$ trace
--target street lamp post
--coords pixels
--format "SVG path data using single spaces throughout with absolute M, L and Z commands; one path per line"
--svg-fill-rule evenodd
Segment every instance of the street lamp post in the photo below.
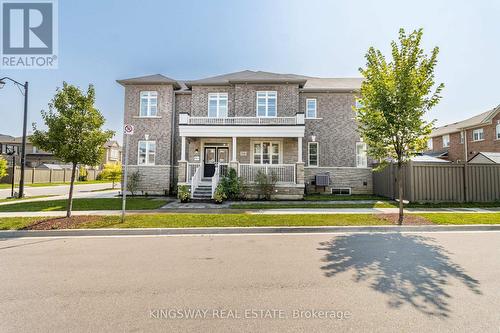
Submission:
M 26 144 L 27 124 L 28 102 L 28 83 L 27 81 L 23 84 L 13 79 L 8 77 L 0 78 L 0 90 L 5 86 L 5 80 L 9 80 L 19 87 L 24 88 L 24 104 L 23 127 L 22 147 L 21 156 L 21 170 L 19 188 L 19 198 L 22 198 L 24 195 L 24 181 L 26 161 Z

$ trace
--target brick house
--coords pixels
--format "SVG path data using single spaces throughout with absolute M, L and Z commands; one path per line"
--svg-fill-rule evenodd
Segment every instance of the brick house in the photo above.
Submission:
M 330 193 L 372 193 L 372 171 L 367 162 L 366 146 L 359 138 L 353 108 L 362 80 L 357 78 L 319 78 L 288 74 L 280 74 L 247 70 L 239 72 L 190 81 L 181 81 L 168 78 L 162 75 L 154 75 L 116 81 L 125 88 L 124 123 L 134 125 L 134 135 L 130 137 L 130 142 L 128 163 L 130 172 L 140 171 L 140 190 L 150 193 L 170 193 L 179 185 L 186 185 L 192 188 L 193 194 L 210 195 L 221 176 L 233 167 L 249 186 L 249 197 L 255 194 L 255 179 L 258 172 L 273 173 L 278 178 L 276 198 L 302 198 L 306 187 L 308 191 L 326 191 Z M 316 188 L 314 175 L 330 173 L 330 186 Z
M 500 106 L 465 120 L 437 128 L 432 131 L 428 144 L 427 154 L 439 157 L 454 162 L 461 162 L 468 161 L 480 152 L 485 152 L 496 153 L 500 152 Z

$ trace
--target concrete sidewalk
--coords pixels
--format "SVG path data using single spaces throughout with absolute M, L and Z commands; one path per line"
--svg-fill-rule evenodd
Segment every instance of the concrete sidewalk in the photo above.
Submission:
M 180 213 L 203 214 L 235 214 L 242 213 L 259 215 L 260 214 L 298 215 L 303 214 L 394 214 L 398 213 L 398 208 L 343 208 L 311 209 L 300 208 L 292 209 L 276 209 L 254 210 L 228 209 L 186 209 L 175 210 L 128 210 L 126 215 L 139 214 L 169 214 Z M 500 208 L 492 208 L 488 209 L 482 208 L 459 208 L 455 209 L 451 208 L 416 209 L 405 209 L 405 213 L 475 213 L 496 213 L 500 212 Z M 58 217 L 66 215 L 66 211 L 41 211 L 39 212 L 0 212 L 0 218 L 15 217 Z M 73 211 L 72 215 L 121 215 L 121 210 L 89 210 L 87 211 Z

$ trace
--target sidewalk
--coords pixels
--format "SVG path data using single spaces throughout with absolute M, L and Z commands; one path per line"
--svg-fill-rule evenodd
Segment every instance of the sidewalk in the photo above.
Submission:
M 311 214 L 398 214 L 398 208 L 343 208 L 311 209 L 300 208 L 292 209 L 266 209 L 254 210 L 250 209 L 246 210 L 238 209 L 220 209 L 222 208 L 213 209 L 207 208 L 203 209 L 197 208 L 193 209 L 186 208 L 182 209 L 172 209 L 166 210 L 162 209 L 154 210 L 143 210 L 127 211 L 127 215 L 140 214 L 167 214 L 180 213 L 203 214 L 239 214 L 243 213 L 250 214 L 269 214 L 288 215 Z M 426 213 L 500 213 L 500 208 L 491 208 L 487 209 L 481 208 L 444 208 L 424 209 L 410 208 L 405 210 L 405 213 L 413 213 L 417 214 Z M 0 212 L 0 218 L 13 217 L 58 217 L 67 215 L 65 211 L 41 211 L 39 212 Z M 91 210 L 89 211 L 73 211 L 71 215 L 121 215 L 121 210 Z

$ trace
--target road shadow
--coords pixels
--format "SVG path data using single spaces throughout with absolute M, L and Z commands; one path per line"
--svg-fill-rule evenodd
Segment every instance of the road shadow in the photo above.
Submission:
M 395 308 L 408 304 L 424 314 L 444 318 L 448 317 L 449 311 L 449 299 L 453 297 L 445 291 L 445 286 L 453 279 L 458 280 L 474 293 L 480 295 L 479 281 L 468 275 L 462 267 L 451 260 L 448 252 L 432 238 L 416 235 L 393 233 L 389 234 L 355 234 L 336 237 L 330 241 L 320 243 L 320 250 L 326 252 L 324 259 L 325 265 L 321 267 L 327 277 L 332 277 L 343 272 L 354 270 L 354 282 L 367 282 L 373 290 L 386 294 L 390 298 L 388 302 L 390 307 Z

